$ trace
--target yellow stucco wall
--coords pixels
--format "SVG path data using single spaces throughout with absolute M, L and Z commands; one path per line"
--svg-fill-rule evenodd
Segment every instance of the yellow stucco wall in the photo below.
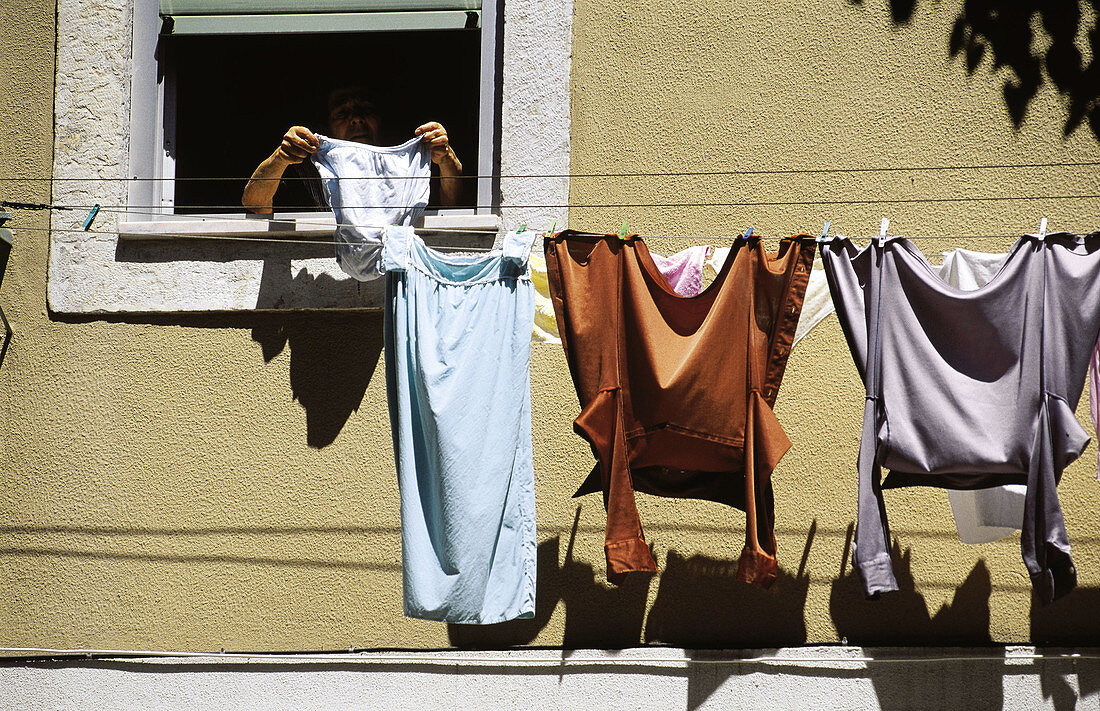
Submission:
M 903 591 L 868 604 L 842 561 L 855 507 L 854 471 L 863 392 L 834 317 L 794 348 L 776 410 L 795 445 L 775 473 L 781 578 L 770 592 L 732 583 L 744 515 L 713 504 L 639 497 L 643 520 L 663 573 L 614 589 L 603 584 L 602 508 L 598 497 L 568 498 L 591 465 L 589 450 L 570 428 L 578 407 L 559 347 L 535 347 L 532 380 L 540 564 L 537 618 L 491 628 L 449 627 L 402 618 L 397 499 L 384 392 L 380 315 L 208 316 L 67 319 L 46 314 L 47 222 L 22 210 L 15 221 L 16 245 L 0 296 L 17 334 L 0 369 L 4 413 L 0 433 L 0 646 L 279 650 L 520 644 L 619 646 L 654 641 L 690 646 L 745 646 L 827 641 L 902 643 L 1099 639 L 1094 603 L 1100 595 L 1100 486 L 1095 481 L 1095 445 L 1067 472 L 1060 488 L 1082 589 L 1042 613 L 1033 613 L 1017 538 L 973 548 L 957 543 L 943 491 L 888 491 L 890 519 L 901 546 Z M 881 1 L 729 4 L 577 1 L 574 23 L 572 173 L 1042 163 L 1100 160 L 1097 139 L 1085 129 L 1063 138 L 1064 107 L 1047 83 L 1017 131 L 1009 120 L 989 56 L 972 77 L 946 51 L 955 6 L 919 3 L 911 23 L 897 29 Z M 866 236 L 888 215 L 899 233 L 926 235 L 1015 234 L 1032 229 L 1044 214 L 1056 230 L 1100 227 L 1100 201 L 1009 201 L 617 210 L 573 209 L 572 227 L 615 231 L 623 219 L 642 233 L 722 235 L 753 225 L 768 236 L 817 229 L 827 217 L 841 233 Z M 1100 170 L 1081 168 L 572 181 L 570 202 L 771 202 L 1100 193 Z M 0 26 L 23 28 L 0 36 L 0 168 L 0 190 L 16 199 L 49 200 L 47 184 L 25 179 L 50 175 L 52 137 L 53 7 L 35 0 L 0 5 Z M 921 242 L 929 252 L 954 245 L 997 250 L 1006 240 Z
M 654 3 L 577 0 L 574 38 L 572 172 L 794 171 L 811 169 L 1095 162 L 1100 156 L 1096 137 L 1085 127 L 1064 138 L 1065 106 L 1047 81 L 1016 130 L 1001 93 L 1007 70 L 993 72 L 990 52 L 970 77 L 961 58 L 949 58 L 949 36 L 962 4 L 919 2 L 909 23 L 894 24 L 886 2 Z M 1100 583 L 1095 444 L 1065 475 L 1060 491 L 1083 589 L 1032 619 L 1028 577 L 1020 559 L 1018 536 L 993 544 L 966 547 L 958 541 L 943 490 L 893 490 L 885 493 L 892 527 L 906 563 L 896 565 L 903 590 L 873 604 L 861 601 L 850 568 L 838 582 L 855 501 L 854 469 L 863 403 L 861 386 L 836 318 L 831 316 L 792 351 L 776 410 L 794 445 L 775 474 L 780 561 L 791 577 L 781 577 L 771 601 L 726 584 L 727 600 L 713 599 L 717 607 L 680 611 L 697 633 L 679 642 L 706 641 L 716 623 L 737 640 L 739 625 L 767 627 L 768 622 L 749 622 L 736 610 L 745 598 L 758 613 L 799 608 L 804 595 L 807 639 L 888 642 L 1053 639 L 1076 633 L 1100 641 L 1096 625 L 1074 628 L 1069 619 L 1087 620 Z M 775 237 L 806 231 L 816 234 L 828 218 L 835 232 L 861 238 L 877 233 L 881 216 L 891 218 L 891 233 L 922 236 L 1013 235 L 1036 230 L 1041 216 L 1049 216 L 1052 229 L 1087 231 L 1100 227 L 1100 200 L 905 202 L 920 199 L 1099 194 L 1100 168 L 1093 167 L 641 178 L 571 182 L 570 203 L 700 203 L 852 201 L 833 205 L 771 205 L 636 209 L 573 209 L 571 223 L 616 232 L 623 219 L 642 234 L 729 235 L 748 227 Z M 741 521 L 739 515 L 673 503 L 643 518 L 671 527 L 652 534 L 661 561 L 666 551 L 718 558 L 729 569 L 737 547 L 693 532 L 703 510 L 711 523 Z M 927 253 L 959 246 L 1001 252 L 1012 240 L 944 239 L 918 242 Z M 684 563 L 689 590 L 716 584 L 703 558 L 696 567 Z M 1044 50 L 1049 38 L 1040 32 L 1034 47 Z M 669 240 L 668 251 L 686 246 Z M 797 577 L 805 553 L 804 578 Z

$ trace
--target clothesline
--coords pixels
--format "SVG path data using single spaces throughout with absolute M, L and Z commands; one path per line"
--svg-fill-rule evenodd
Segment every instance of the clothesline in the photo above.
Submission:
M 1020 163 L 926 166 L 884 166 L 841 168 L 826 168 L 758 169 L 702 171 L 589 173 L 498 174 L 472 174 L 450 177 L 464 179 L 477 179 L 494 178 L 509 179 L 588 178 L 597 179 L 639 177 L 679 177 L 747 175 L 836 174 L 887 172 L 906 172 L 1041 168 L 1064 168 L 1100 166 L 1100 160 L 1062 163 Z M 122 181 L 126 182 L 193 181 L 246 181 L 252 177 L 203 176 L 197 177 L 109 177 L 89 176 L 85 177 L 0 177 L 0 181 Z M 420 179 L 422 176 L 385 176 L 367 177 L 328 178 L 338 180 L 365 180 Z M 286 176 L 280 180 L 317 180 L 307 176 Z
M 40 232 L 69 234 L 73 233 L 112 237 L 126 237 L 137 240 L 157 240 L 164 238 L 188 240 L 221 241 L 329 246 L 344 243 L 325 238 L 309 239 L 281 238 L 244 235 L 224 235 L 178 232 L 157 232 L 145 234 L 123 233 L 107 230 L 82 230 L 79 225 L 68 228 L 11 227 L 16 232 Z M 910 240 L 968 241 L 973 240 L 1018 240 L 1024 233 L 1012 235 L 890 235 L 891 238 L 900 237 Z M 697 242 L 716 241 L 733 241 L 741 238 L 742 234 L 714 235 L 657 235 L 639 234 L 643 240 L 689 240 Z M 418 232 L 449 232 L 465 234 L 499 234 L 495 230 L 468 230 L 457 228 L 416 228 Z M 783 240 L 787 235 L 767 236 L 754 231 L 753 238 L 768 240 Z M 475 251 L 469 247 L 432 247 L 436 249 L 461 249 L 465 251 Z M 1052 230 L 1051 235 L 1066 230 Z M 877 236 L 871 235 L 865 238 L 869 241 Z
M 861 205 L 866 204 L 925 204 L 1005 201 L 1076 200 L 1091 200 L 1100 199 L 1100 194 L 1079 195 L 1034 195 L 927 198 L 876 198 L 849 200 L 757 201 L 716 202 L 647 203 L 577 203 L 517 204 L 499 205 L 485 204 L 459 206 L 466 209 L 608 209 L 749 207 L 768 206 Z M 120 205 L 97 205 L 104 211 L 146 210 L 163 209 L 161 205 L 144 205 L 124 204 Z M 361 205 L 341 205 L 342 209 L 390 209 L 407 210 L 418 209 L 420 205 L 386 205 L 365 204 Z M 174 209 L 203 210 L 243 210 L 241 205 L 177 205 Z M 73 204 L 38 207 L 25 207 L 21 209 L 88 210 L 95 208 L 96 204 Z M 280 208 L 288 211 L 317 209 L 315 205 L 291 205 Z M 20 205 L 32 205 L 32 203 L 13 203 L 9 201 L 0 201 L 0 207 L 13 207 L 20 210 Z M 225 219 L 233 219 L 233 215 L 227 215 Z
M 165 221 L 196 222 L 212 221 L 225 222 L 239 221 L 256 223 L 265 221 L 282 222 L 293 222 L 295 226 L 314 225 L 321 229 L 331 225 L 336 226 L 365 227 L 354 223 L 322 221 L 320 216 L 330 214 L 318 212 L 316 217 L 279 217 L 271 215 L 257 216 L 242 215 L 239 213 L 213 216 L 207 215 L 198 215 L 194 216 L 166 214 L 162 212 L 143 211 L 103 208 L 100 212 L 167 218 L 180 218 L 176 220 L 169 219 Z M 475 234 L 496 234 L 499 230 L 455 227 L 423 227 L 419 229 L 433 232 Z M 722 239 L 727 236 L 714 236 L 700 237 L 700 239 Z M 383 229 L 385 225 L 376 225 L 375 229 Z M 531 229 L 538 229 L 538 225 L 531 224 Z

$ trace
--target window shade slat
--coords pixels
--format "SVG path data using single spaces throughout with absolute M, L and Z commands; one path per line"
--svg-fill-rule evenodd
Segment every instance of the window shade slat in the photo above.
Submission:
M 173 16 L 190 15 L 217 15 L 286 14 L 325 14 L 363 12 L 404 12 L 460 10 L 481 10 L 483 0 L 212 0 L 160 0 L 160 14 Z
M 261 34 L 390 31 L 435 30 L 480 28 L 480 11 L 421 11 L 415 12 L 316 13 L 305 14 L 209 15 L 173 15 L 164 32 L 174 35 Z

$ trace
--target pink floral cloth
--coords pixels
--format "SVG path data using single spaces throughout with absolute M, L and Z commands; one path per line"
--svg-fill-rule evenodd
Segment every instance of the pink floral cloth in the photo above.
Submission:
M 698 295 L 702 291 L 707 257 L 710 248 L 704 245 L 690 247 L 680 252 L 666 257 L 656 253 L 650 253 L 656 267 L 665 278 L 674 292 L 681 296 L 689 297 Z M 532 280 L 535 286 L 536 317 L 532 338 L 533 342 L 561 344 L 555 315 L 550 295 L 545 262 L 542 255 L 532 253 L 530 257 L 529 265 Z M 718 269 L 722 268 L 719 262 Z
M 708 251 L 708 246 L 693 246 L 666 257 L 655 253 L 651 253 L 654 264 L 668 282 L 670 287 L 676 294 L 686 297 L 692 297 L 697 295 L 703 290 L 704 268 Z

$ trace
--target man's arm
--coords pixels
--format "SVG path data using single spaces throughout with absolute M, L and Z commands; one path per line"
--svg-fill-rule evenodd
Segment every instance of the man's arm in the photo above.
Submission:
M 429 122 L 415 129 L 415 135 L 423 135 L 423 139 L 431 149 L 431 160 L 439 166 L 440 174 L 440 196 L 441 204 L 445 206 L 454 206 L 458 204 L 461 196 L 461 184 L 462 164 L 449 144 L 449 139 L 446 129 L 437 122 Z
M 285 134 L 279 147 L 257 167 L 244 189 L 242 197 L 242 205 L 254 213 L 269 214 L 273 212 L 272 202 L 286 168 L 291 165 L 300 163 L 317 150 L 320 142 L 313 133 L 301 126 L 293 126 Z

